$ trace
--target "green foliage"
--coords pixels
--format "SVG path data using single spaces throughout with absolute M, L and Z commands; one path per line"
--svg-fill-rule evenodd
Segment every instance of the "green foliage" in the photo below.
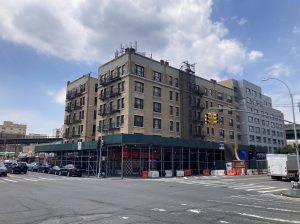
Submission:
M 283 154 L 296 153 L 296 149 L 294 148 L 290 145 L 287 145 L 283 147 L 277 149 L 276 152 L 278 154 Z

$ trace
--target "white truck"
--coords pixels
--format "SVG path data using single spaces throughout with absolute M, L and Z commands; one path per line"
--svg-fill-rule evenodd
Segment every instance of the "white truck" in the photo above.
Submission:
M 273 179 L 281 180 L 283 178 L 291 179 L 295 179 L 298 178 L 298 174 L 297 157 L 296 155 L 282 154 L 267 154 L 268 174 Z M 300 155 L 299 158 L 300 160 Z

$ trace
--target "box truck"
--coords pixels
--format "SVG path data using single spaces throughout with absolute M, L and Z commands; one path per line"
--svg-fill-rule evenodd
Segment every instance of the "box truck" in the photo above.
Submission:
M 267 154 L 268 174 L 273 179 L 281 180 L 283 178 L 291 179 L 295 179 L 298 178 L 298 174 L 297 157 L 296 155 L 284 154 Z

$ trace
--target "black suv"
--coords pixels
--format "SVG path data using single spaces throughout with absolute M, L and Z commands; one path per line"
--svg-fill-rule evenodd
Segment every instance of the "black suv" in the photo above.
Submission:
M 16 163 L 12 163 L 11 166 L 11 173 L 15 174 L 16 173 L 22 173 L 26 174 L 27 172 L 27 164 L 23 162 L 18 162 Z
M 65 166 L 61 168 L 60 167 L 59 174 L 59 175 L 74 176 L 76 176 L 81 177 L 82 175 L 82 171 L 74 166 L 73 164 L 69 164 Z

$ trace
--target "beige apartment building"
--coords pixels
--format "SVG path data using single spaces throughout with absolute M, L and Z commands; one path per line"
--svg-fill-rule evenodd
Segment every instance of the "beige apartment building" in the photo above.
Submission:
M 191 65 L 186 62 L 181 69 L 171 67 L 167 61 L 157 61 L 137 53 L 133 48 L 129 48 L 121 55 L 99 67 L 99 94 L 97 123 L 98 127 L 98 136 L 110 135 L 119 133 L 130 134 L 158 135 L 164 137 L 195 139 L 228 143 L 234 143 L 236 139 L 240 142 L 239 114 L 235 111 L 222 110 L 223 107 L 236 108 L 236 103 L 234 97 L 233 89 L 218 84 L 213 80 L 206 80 L 195 75 Z M 220 124 L 212 126 L 204 123 L 205 114 L 209 112 L 209 107 L 217 107 L 220 120 Z
M 25 138 L 26 133 L 27 125 L 23 124 L 17 124 L 10 121 L 4 121 L 2 126 L 1 124 L 0 127 L 0 139 L 4 139 L 21 138 Z
M 66 102 L 65 104 L 64 129 L 63 135 L 64 143 L 77 142 L 88 141 L 95 140 L 96 130 L 96 119 L 97 111 L 96 113 L 97 102 L 98 80 L 90 75 L 91 74 L 86 74 L 76 80 L 67 83 Z

